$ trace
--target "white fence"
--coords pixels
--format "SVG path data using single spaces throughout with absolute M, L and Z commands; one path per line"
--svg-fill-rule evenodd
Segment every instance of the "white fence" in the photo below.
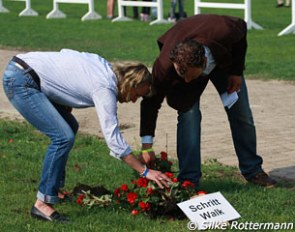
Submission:
M 88 8 L 89 10 L 81 19 L 82 21 L 89 20 L 93 20 L 100 19 L 103 17 L 94 11 L 94 1 L 92 0 L 53 0 L 53 10 L 47 14 L 46 18 L 48 19 L 53 18 L 65 18 L 66 16 L 63 12 L 59 10 L 58 4 L 61 3 L 88 4 Z
M 216 8 L 233 9 L 237 9 L 244 10 L 244 19 L 247 23 L 248 30 L 249 29 L 253 28 L 257 29 L 261 29 L 263 28 L 252 20 L 251 9 L 251 0 L 244 0 L 244 3 L 226 3 L 204 2 L 200 0 L 194 0 L 194 14 L 200 14 L 201 12 L 200 8 Z M 118 0 L 118 17 L 112 20 L 113 22 L 118 21 L 127 21 L 132 20 L 124 15 L 124 6 L 152 7 L 156 8 L 157 14 L 157 19 L 151 22 L 150 25 L 160 23 L 168 23 L 168 21 L 163 18 L 163 0 L 157 0 L 153 2 L 149 2 L 126 0 Z M 46 18 L 64 18 L 67 16 L 59 10 L 58 5 L 60 3 L 84 4 L 88 4 L 89 11 L 82 17 L 82 21 L 87 20 L 101 19 L 103 17 L 94 11 L 94 0 L 53 0 L 53 10 L 48 14 L 47 14 Z M 292 9 L 291 13 L 292 15 L 292 23 L 277 35 L 280 36 L 291 33 L 295 33 L 295 0 L 292 0 Z M 31 0 L 10 0 L 13 1 L 25 2 L 26 8 L 18 16 L 36 16 L 39 14 L 31 8 Z M 10 11 L 3 6 L 3 2 L 4 1 L 0 0 L 0 13 L 6 13 Z
M 24 10 L 20 12 L 19 16 L 36 16 L 39 14 L 31 8 L 31 1 L 29 0 L 12 0 L 14 1 L 25 2 L 25 8 Z M 2 1 L 3 0 L 0 0 L 0 13 L 5 13 L 10 11 L 4 7 Z
M 128 21 L 132 20 L 124 15 L 124 6 L 128 6 L 145 7 L 155 7 L 157 10 L 157 19 L 151 22 L 150 21 L 150 25 L 164 23 L 168 23 L 168 21 L 163 18 L 163 4 L 162 0 L 157 0 L 153 2 L 136 1 L 124 0 L 118 0 L 118 17 L 112 20 L 112 22 L 121 21 Z
M 252 19 L 251 12 L 251 0 L 244 0 L 244 3 L 223 3 L 207 2 L 203 2 L 200 0 L 193 0 L 195 1 L 194 4 L 195 5 L 194 14 L 200 14 L 201 12 L 200 8 L 214 8 L 233 9 L 237 9 L 244 10 L 244 19 L 247 23 L 247 28 L 250 29 L 252 28 L 257 29 L 263 29 L 260 25 L 256 24 Z
M 0 13 L 7 13 L 10 11 L 4 7 L 2 1 L 3 0 L 0 0 Z
M 31 8 L 31 1 L 29 0 L 22 0 L 25 1 L 26 6 L 24 10 L 20 12 L 19 16 L 38 16 L 38 13 Z
M 292 0 L 292 21 L 290 25 L 279 33 L 278 36 L 285 35 L 285 34 L 294 33 L 295 35 L 295 0 Z

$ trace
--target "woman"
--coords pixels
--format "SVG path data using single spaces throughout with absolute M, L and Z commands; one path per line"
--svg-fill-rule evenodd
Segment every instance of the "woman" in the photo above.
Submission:
M 68 222 L 67 218 L 61 215 L 52 206 L 65 196 L 60 190 L 64 186 L 65 174 L 65 168 L 69 152 L 72 148 L 78 127 L 78 123 L 71 112 L 71 108 L 95 107 L 106 142 L 113 155 L 120 159 L 143 176 L 154 181 L 161 187 L 168 186 L 169 179 L 165 175 L 158 171 L 148 169 L 139 161 L 133 155 L 130 148 L 123 138 L 119 130 L 117 116 L 117 100 L 121 103 L 130 101 L 134 102 L 140 97 L 149 94 L 151 85 L 151 74 L 143 64 L 112 65 L 99 55 L 66 49 L 63 49 L 59 52 L 31 52 L 24 54 L 20 54 L 12 58 L 4 72 L 3 81 L 4 90 L 11 103 L 27 121 L 51 139 L 51 143 L 48 147 L 44 160 L 42 174 L 35 203 L 31 210 L 32 217 L 49 221 Z

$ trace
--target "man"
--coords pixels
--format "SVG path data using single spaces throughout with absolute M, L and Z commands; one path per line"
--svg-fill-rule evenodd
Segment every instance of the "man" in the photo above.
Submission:
M 158 111 L 165 96 L 169 105 L 178 111 L 177 138 L 177 154 L 179 162 L 179 181 L 190 180 L 198 187 L 201 174 L 200 142 L 201 114 L 199 107 L 201 95 L 210 79 L 220 95 L 224 93 L 235 93 L 239 96 L 237 101 L 231 108 L 225 108 L 229 121 L 235 149 L 239 162 L 239 167 L 243 176 L 250 182 L 263 186 L 271 187 L 277 184 L 262 169 L 262 159 L 256 152 L 256 139 L 255 128 L 248 99 L 246 84 L 243 75 L 247 45 L 246 37 L 247 33 L 246 23 L 241 19 L 233 17 L 213 15 L 197 15 L 180 21 L 158 39 L 160 54 L 153 66 L 153 72 L 155 95 L 151 98 L 145 98 L 141 103 L 141 125 L 140 134 L 142 138 L 142 148 L 146 150 L 152 147 L 153 139 L 155 132 Z M 152 164 L 154 157 L 154 152 L 149 152 L 150 156 L 144 155 L 146 162 Z

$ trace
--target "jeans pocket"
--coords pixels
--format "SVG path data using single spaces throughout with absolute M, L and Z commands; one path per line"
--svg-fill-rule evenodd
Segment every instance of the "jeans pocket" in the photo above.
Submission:
M 7 74 L 5 71 L 3 79 L 3 88 L 5 92 L 5 93 L 9 100 L 11 100 L 12 99 L 14 95 L 14 91 L 13 84 L 15 80 L 15 78 L 10 76 L 6 75 Z

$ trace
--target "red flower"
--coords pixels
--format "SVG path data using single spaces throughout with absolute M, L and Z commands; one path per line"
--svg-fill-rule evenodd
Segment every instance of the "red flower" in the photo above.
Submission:
M 178 179 L 177 178 L 173 178 L 172 181 L 172 182 L 177 183 L 178 181 Z
M 131 213 L 134 217 L 135 216 L 139 214 L 139 210 L 134 209 L 134 210 L 131 211 Z
M 13 143 L 15 141 L 13 139 L 9 139 L 8 143 Z
M 148 179 L 141 177 L 139 179 L 138 177 L 137 183 L 138 187 L 143 187 L 143 188 L 147 187 L 148 183 Z
M 165 175 L 171 179 L 172 179 L 174 174 L 170 172 L 165 172 Z
M 201 190 L 197 192 L 197 195 L 206 195 L 208 193 L 202 190 Z
M 120 192 L 120 188 L 118 188 L 114 190 L 114 195 L 119 198 L 121 196 Z
M 139 202 L 139 206 L 143 211 L 145 208 L 145 202 L 141 201 Z
M 127 194 L 127 198 L 128 202 L 132 205 L 134 204 L 137 198 L 137 194 L 133 192 L 131 192 Z
M 77 204 L 82 205 L 84 197 L 84 194 L 83 194 L 79 195 L 79 196 L 76 201 Z
M 162 151 L 160 154 L 161 156 L 161 160 L 167 160 L 168 156 L 166 152 Z
M 151 187 L 150 186 L 147 190 L 148 195 L 152 195 L 153 193 L 153 188 Z
M 129 191 L 128 190 L 128 185 L 124 184 L 121 185 L 121 190 L 125 192 Z
M 183 188 L 194 187 L 194 185 L 191 181 L 185 180 L 181 185 Z
M 148 202 L 146 203 L 142 201 L 140 201 L 139 203 L 139 207 L 143 210 L 141 211 L 145 211 L 150 210 L 151 206 L 152 205 Z

